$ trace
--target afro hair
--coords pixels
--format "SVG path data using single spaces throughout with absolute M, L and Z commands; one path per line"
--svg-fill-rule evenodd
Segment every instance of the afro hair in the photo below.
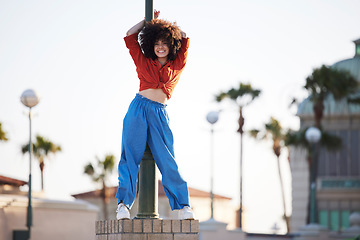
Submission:
M 174 23 L 165 20 L 159 19 L 153 19 L 145 24 L 145 26 L 141 32 L 139 38 L 140 45 L 144 53 L 145 57 L 150 58 L 154 60 L 158 58 L 157 57 L 154 51 L 154 45 L 156 41 L 161 40 L 168 42 L 169 52 L 168 59 L 173 60 L 176 58 L 177 54 L 181 47 L 182 36 L 180 28 Z

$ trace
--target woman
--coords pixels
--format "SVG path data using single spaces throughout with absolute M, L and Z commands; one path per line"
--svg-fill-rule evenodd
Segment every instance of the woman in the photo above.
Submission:
M 153 20 L 147 23 L 143 20 L 131 28 L 124 39 L 126 45 L 135 64 L 140 82 L 140 90 L 130 105 L 123 124 L 122 149 L 121 157 L 118 168 L 119 172 L 119 186 L 116 196 L 118 200 L 117 219 L 130 219 L 129 210 L 132 206 L 136 195 L 136 185 L 139 166 L 147 144 L 148 144 L 158 167 L 162 175 L 162 181 L 165 192 L 172 210 L 179 209 L 180 219 L 194 219 L 194 215 L 189 203 L 189 197 L 187 184 L 180 176 L 174 155 L 173 136 L 169 124 L 169 120 L 166 110 L 166 103 L 170 98 L 175 87 L 185 66 L 189 44 L 189 40 L 184 33 L 174 23 L 157 19 L 160 12 L 155 10 Z

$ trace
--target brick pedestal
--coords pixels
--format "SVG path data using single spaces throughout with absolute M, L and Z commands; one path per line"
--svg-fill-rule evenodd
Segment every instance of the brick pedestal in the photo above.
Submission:
M 97 221 L 96 224 L 96 240 L 199 240 L 199 220 L 171 220 L 149 219 L 133 219 L 131 220 L 119 220 Z

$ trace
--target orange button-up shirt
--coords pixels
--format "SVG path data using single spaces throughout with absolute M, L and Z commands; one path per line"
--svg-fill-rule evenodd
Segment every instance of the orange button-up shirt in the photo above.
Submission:
M 140 86 L 139 91 L 150 89 L 157 89 L 161 88 L 166 95 L 169 100 L 184 68 L 186 63 L 189 44 L 189 38 L 183 38 L 181 48 L 176 57 L 174 61 L 168 60 L 162 68 L 159 61 L 146 58 L 143 54 L 138 41 L 138 33 L 137 33 L 124 37 L 126 46 L 129 50 L 131 56 L 136 66 L 136 70 L 140 81 Z

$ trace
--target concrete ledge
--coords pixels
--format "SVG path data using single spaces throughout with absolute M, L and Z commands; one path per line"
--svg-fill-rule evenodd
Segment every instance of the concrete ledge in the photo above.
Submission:
M 131 220 L 114 220 L 96 221 L 96 240 L 123 240 L 127 239 L 152 240 L 199 240 L 199 220 L 172 220 L 150 219 L 133 219 Z

